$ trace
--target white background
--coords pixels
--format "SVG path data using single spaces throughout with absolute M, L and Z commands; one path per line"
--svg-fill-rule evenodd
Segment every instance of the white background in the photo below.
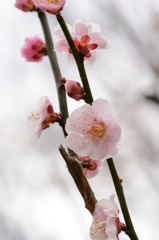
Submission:
M 3 2 L 0 9 L 0 52 L 1 56 L 0 73 L 0 206 L 0 240 L 52 240 L 89 239 L 89 229 L 92 219 L 91 215 L 84 207 L 83 200 L 68 172 L 64 162 L 58 151 L 58 147 L 61 143 L 65 145 L 62 132 L 57 123 L 41 133 L 41 137 L 37 140 L 28 125 L 28 115 L 37 108 L 37 102 L 41 96 L 48 96 L 53 104 L 55 111 L 59 111 L 57 95 L 53 76 L 47 56 L 41 63 L 28 63 L 21 56 L 20 49 L 23 45 L 25 38 L 37 35 L 44 38 L 41 26 L 36 12 L 32 13 L 25 13 L 15 8 L 14 0 Z M 115 164 L 120 177 L 124 180 L 123 187 L 134 226 L 140 240 L 158 240 L 159 209 L 158 205 L 159 199 L 158 191 L 159 187 L 159 144 L 159 105 L 149 100 L 145 96 L 152 95 L 159 96 L 159 4 L 157 0 L 128 1 L 124 0 L 109 0 L 105 1 L 83 0 L 79 1 L 67 0 L 62 14 L 66 22 L 72 25 L 75 20 L 81 18 L 85 20 L 99 23 L 102 29 L 102 33 L 112 41 L 112 48 L 99 53 L 95 62 L 92 66 L 85 64 L 94 99 L 101 97 L 108 100 L 113 106 L 115 117 L 122 129 L 122 148 L 114 158 Z M 107 198 L 115 192 L 106 162 L 103 169 L 98 176 L 89 181 L 97 199 Z M 63 77 L 80 81 L 77 68 L 68 64 L 65 54 L 58 54 L 59 61 Z M 68 98 L 69 112 L 84 104 Z M 52 34 L 57 23 L 55 16 L 47 14 Z M 122 232 L 119 239 L 125 240 L 129 238 Z M 121 210 L 119 218 L 123 221 Z

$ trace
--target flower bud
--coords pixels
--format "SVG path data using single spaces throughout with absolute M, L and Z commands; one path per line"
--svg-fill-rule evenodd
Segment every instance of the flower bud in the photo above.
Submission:
M 65 84 L 65 88 L 68 96 L 76 100 L 77 101 L 78 101 L 85 98 L 85 94 L 84 89 L 85 88 L 81 87 L 80 83 L 77 82 L 72 80 L 67 80 Z
M 21 48 L 21 53 L 24 58 L 25 58 L 27 62 L 28 61 L 38 62 L 42 60 L 42 57 L 46 55 L 46 45 L 44 41 L 39 37 L 37 36 L 33 36 L 35 37 L 27 38 L 25 39 L 25 43 L 22 49 Z
M 103 167 L 104 161 L 105 160 L 97 160 L 91 159 L 87 156 L 85 157 L 79 156 L 79 158 L 82 164 L 83 172 L 86 177 L 87 178 L 91 178 L 97 175 L 99 171 L 101 171 Z
M 25 12 L 31 11 L 30 12 L 35 10 L 35 6 L 32 0 L 16 0 L 16 3 L 14 5 L 15 7 Z

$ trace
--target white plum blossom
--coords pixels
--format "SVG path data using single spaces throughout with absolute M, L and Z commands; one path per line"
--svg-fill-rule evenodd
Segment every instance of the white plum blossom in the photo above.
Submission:
M 68 24 L 67 25 L 68 28 L 73 40 L 77 50 L 81 56 L 92 64 L 95 60 L 96 56 L 96 53 L 101 49 L 106 49 L 111 47 L 110 41 L 104 36 L 102 35 L 100 25 L 96 23 L 90 22 L 86 22 L 81 19 L 79 19 L 74 22 L 73 27 Z M 55 34 L 57 38 L 55 44 L 55 51 L 62 53 L 63 52 L 67 53 L 68 60 L 71 64 L 74 63 L 74 58 L 72 54 L 72 52 L 62 31 L 60 26 L 58 24 L 55 28 Z
M 108 158 L 116 154 L 119 148 L 119 142 L 121 135 L 121 129 L 114 119 L 113 116 L 112 108 L 109 102 L 103 99 L 97 99 L 91 104 L 93 105 L 86 104 L 73 111 L 69 118 L 67 119 L 66 124 L 66 132 L 69 134 L 66 138 L 66 145 L 75 152 L 78 156 L 87 156 L 93 159 L 99 159 Z
M 118 240 L 118 234 L 121 230 L 121 226 L 124 225 L 120 223 L 118 215 L 119 213 L 118 207 L 116 203 L 114 201 L 115 195 L 111 195 L 109 199 L 102 199 L 97 202 L 95 206 L 95 210 L 93 214 L 93 221 L 90 228 L 90 238 L 93 240 Z
M 38 139 L 40 137 L 42 130 L 46 129 L 47 128 L 52 124 L 56 122 L 59 122 L 62 117 L 62 114 L 60 113 L 58 114 L 54 112 L 52 104 L 50 102 L 49 98 L 47 96 L 41 97 L 38 102 L 38 110 L 35 112 L 31 113 L 31 114 L 28 118 L 32 124 L 32 128 L 35 133 Z

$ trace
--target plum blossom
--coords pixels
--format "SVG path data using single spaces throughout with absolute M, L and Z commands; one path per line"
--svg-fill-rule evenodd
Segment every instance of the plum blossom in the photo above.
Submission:
M 93 105 L 86 104 L 74 110 L 66 122 L 66 132 L 69 134 L 66 138 L 66 145 L 80 156 L 88 156 L 92 159 L 99 159 L 108 158 L 115 155 L 119 148 L 119 142 L 121 135 L 121 129 L 120 127 L 113 118 L 112 108 L 109 102 L 103 99 L 97 99 L 91 104 Z
M 31 113 L 31 115 L 27 118 L 31 121 L 32 125 L 32 129 L 34 130 L 35 134 L 37 137 L 38 138 L 40 137 L 42 130 L 46 129 L 47 128 L 52 124 L 60 121 L 62 117 L 62 113 L 57 114 L 57 113 L 54 112 L 52 104 L 50 102 L 49 98 L 46 96 L 42 97 L 41 97 L 38 102 L 38 111 L 36 112 Z
M 21 48 L 21 52 L 22 56 L 27 60 L 25 61 L 30 61 L 37 62 L 41 61 L 44 55 L 45 57 L 46 53 L 46 45 L 44 41 L 39 37 L 37 36 L 33 36 L 35 37 L 27 38 L 25 39 L 25 43 L 22 49 Z
M 85 157 L 79 156 L 79 158 L 82 164 L 81 164 L 83 169 L 84 175 L 85 173 L 86 178 L 91 178 L 97 175 L 99 171 L 101 171 L 103 167 L 104 161 L 105 160 L 97 160 L 91 159 L 87 156 Z
M 64 5 L 66 0 L 33 0 L 35 5 L 39 8 L 39 9 L 44 10 L 50 13 L 51 14 L 57 15 L 63 8 Z
M 79 19 L 74 22 L 73 27 L 73 29 L 68 23 L 67 26 L 68 28 L 73 40 L 77 50 L 81 56 L 91 64 L 95 61 L 96 55 L 97 52 L 101 49 L 105 49 L 110 48 L 110 42 L 106 37 L 101 34 L 101 29 L 99 24 L 91 22 L 86 22 L 83 20 Z M 63 33 L 59 25 L 58 24 L 55 28 L 55 34 L 57 38 L 55 45 L 55 51 L 60 52 L 60 53 L 64 52 L 67 54 L 68 60 L 71 64 L 74 63 L 74 58 L 72 54 L 71 50 Z
M 14 5 L 15 7 L 25 12 L 32 11 L 36 10 L 35 9 L 35 6 L 33 2 L 33 0 L 16 0 L 16 3 Z
M 119 218 L 118 216 L 119 212 L 117 204 L 114 201 L 115 195 L 111 195 L 109 199 L 102 199 L 97 202 L 95 206 L 95 210 L 93 214 L 93 221 L 90 228 L 90 238 L 93 240 L 100 240 L 98 239 L 107 240 L 118 240 L 118 232 L 119 234 L 123 225 L 123 224 L 119 222 Z
M 73 80 L 64 80 L 66 81 L 65 83 L 65 87 L 67 95 L 72 98 L 76 100 L 77 101 L 82 100 L 80 99 L 85 99 L 85 94 L 84 89 L 80 84 L 80 83 Z

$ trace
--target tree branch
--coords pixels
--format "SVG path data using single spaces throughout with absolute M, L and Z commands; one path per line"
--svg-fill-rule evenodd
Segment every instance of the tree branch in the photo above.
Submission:
M 69 31 L 65 22 L 61 14 L 59 13 L 60 14 L 56 15 L 58 21 L 66 38 L 71 50 L 77 65 L 77 66 L 80 76 L 85 92 L 86 96 L 85 102 L 91 104 L 92 104 L 93 100 L 93 98 L 89 84 L 86 73 L 84 65 L 84 60 L 79 54 L 75 46 Z
M 127 205 L 124 194 L 123 187 L 119 179 L 114 163 L 112 158 L 108 158 L 107 161 L 109 168 L 114 184 L 119 201 L 121 208 L 125 221 L 127 229 L 128 230 L 124 232 L 129 236 L 131 240 L 138 240 L 138 238 L 136 234 L 135 230 L 133 226 Z
M 59 150 L 66 163 L 68 170 L 73 178 L 78 189 L 82 196 L 85 203 L 85 206 L 93 216 L 94 208 L 95 210 L 95 205 L 97 201 L 91 188 L 86 178 L 83 173 L 82 169 L 80 165 L 75 159 L 74 157 L 69 156 L 65 150 L 62 145 L 59 146 Z
M 55 78 L 56 86 L 57 89 L 59 102 L 60 110 L 62 113 L 62 118 L 59 124 L 61 126 L 65 137 L 67 136 L 67 134 L 65 130 L 65 126 L 66 120 L 68 117 L 68 113 L 66 97 L 65 89 L 64 85 L 62 81 L 62 78 L 59 66 L 56 55 L 55 51 L 53 51 L 54 47 L 53 42 L 50 31 L 46 16 L 44 12 L 40 10 L 39 9 L 38 14 L 39 18 L 41 22 L 43 30 L 45 37 L 47 49 L 47 54 L 49 58 L 51 65 L 52 70 Z

